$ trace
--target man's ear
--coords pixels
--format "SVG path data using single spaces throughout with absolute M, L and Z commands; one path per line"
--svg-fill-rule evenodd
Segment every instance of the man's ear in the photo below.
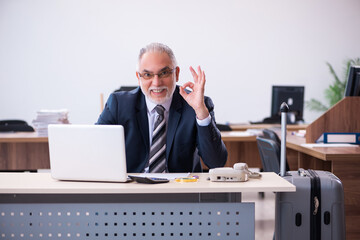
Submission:
M 138 80 L 138 84 L 140 87 L 140 76 L 138 72 L 136 72 L 136 76 Z
M 180 81 L 179 80 L 179 77 L 180 69 L 177 65 L 176 70 L 176 82 Z

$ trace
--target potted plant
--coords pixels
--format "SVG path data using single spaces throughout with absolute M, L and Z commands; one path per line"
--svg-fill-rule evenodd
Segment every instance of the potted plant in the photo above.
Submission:
M 340 79 L 329 62 L 326 63 L 329 68 L 331 74 L 334 78 L 334 80 L 325 91 L 325 98 L 327 102 L 326 104 L 321 103 L 319 100 L 312 98 L 308 101 L 306 101 L 306 107 L 313 111 L 323 112 L 327 110 L 343 98 L 348 76 L 349 70 L 351 65 L 360 65 L 360 58 L 357 58 L 353 59 L 349 59 L 345 61 L 343 79 Z

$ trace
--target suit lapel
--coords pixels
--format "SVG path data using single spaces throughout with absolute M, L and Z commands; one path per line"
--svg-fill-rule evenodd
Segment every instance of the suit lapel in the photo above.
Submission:
M 172 147 L 172 145 L 177 127 L 181 117 L 182 107 L 182 103 L 181 99 L 182 99 L 181 95 L 179 94 L 179 90 L 177 86 L 174 92 L 172 102 L 170 107 L 168 125 L 167 133 L 166 150 L 166 159 L 168 159 L 170 151 Z
M 137 111 L 136 115 L 138 124 L 139 130 L 141 133 L 143 140 L 145 144 L 146 149 L 146 153 L 148 156 L 150 147 L 149 146 L 149 128 L 148 123 L 147 108 L 145 100 L 145 96 L 140 92 L 140 101 L 138 101 L 137 106 Z

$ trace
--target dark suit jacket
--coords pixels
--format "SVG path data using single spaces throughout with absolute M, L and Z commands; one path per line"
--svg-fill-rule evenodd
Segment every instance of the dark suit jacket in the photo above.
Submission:
M 195 111 L 186 102 L 179 93 L 178 85 L 175 90 L 169 112 L 169 118 L 167 123 L 166 158 L 169 172 L 198 172 L 202 170 L 199 159 L 199 155 L 209 168 L 220 167 L 224 166 L 227 159 L 227 151 L 223 142 L 222 142 L 220 133 L 215 124 L 213 108 L 215 108 L 210 98 L 205 97 L 205 103 L 211 115 L 212 119 L 211 123 L 205 127 L 199 126 L 196 121 Z M 149 140 L 149 132 L 147 112 L 147 108 L 144 95 L 139 88 L 128 92 L 120 92 L 112 93 L 109 98 L 104 109 L 99 118 L 97 124 L 115 124 L 122 125 L 125 130 L 126 153 L 127 163 L 127 171 L 130 173 L 142 172 L 144 169 L 148 160 L 150 147 Z

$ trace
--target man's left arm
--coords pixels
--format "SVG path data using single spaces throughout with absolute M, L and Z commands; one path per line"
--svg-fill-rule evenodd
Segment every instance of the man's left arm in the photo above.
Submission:
M 197 138 L 198 148 L 199 154 L 206 165 L 210 168 L 218 167 L 222 167 L 225 165 L 227 158 L 227 151 L 224 143 L 221 138 L 221 134 L 219 130 L 216 126 L 214 110 L 214 106 L 212 101 L 209 97 L 205 97 L 205 104 L 208 109 L 209 113 L 209 121 L 208 125 L 204 125 L 197 120 L 197 124 L 198 134 Z
M 214 106 L 210 98 L 204 97 L 205 81 L 205 74 L 199 65 L 197 74 L 191 66 L 190 68 L 194 81 L 195 82 L 188 82 L 180 87 L 180 94 L 185 100 L 194 110 L 196 114 L 197 122 L 198 134 L 197 139 L 199 154 L 202 158 L 204 162 L 209 168 L 220 167 L 225 165 L 227 158 L 227 151 L 225 145 L 221 139 L 221 135 L 219 131 L 216 126 L 214 114 Z M 193 90 L 189 94 L 185 90 L 187 87 Z M 210 116 L 210 123 L 209 121 Z

